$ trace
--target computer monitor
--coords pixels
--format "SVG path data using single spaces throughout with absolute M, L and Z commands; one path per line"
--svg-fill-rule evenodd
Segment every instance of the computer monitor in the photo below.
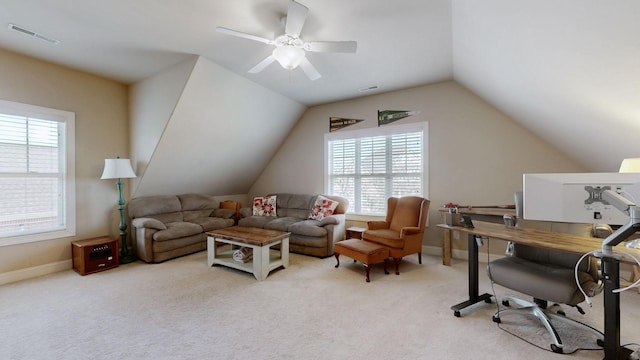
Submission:
M 550 173 L 546 174 L 523 174 L 523 218 L 531 220 L 536 220 L 581 223 L 605 223 L 611 225 L 622 225 L 629 222 L 629 214 L 617 208 L 611 200 L 604 199 L 603 195 L 606 190 L 611 190 L 629 200 L 629 205 L 640 204 L 640 173 Z

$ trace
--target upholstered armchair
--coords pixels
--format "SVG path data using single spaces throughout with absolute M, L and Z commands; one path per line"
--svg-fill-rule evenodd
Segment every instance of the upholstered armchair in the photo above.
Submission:
M 419 263 L 422 264 L 421 255 L 423 238 L 430 201 L 421 197 L 411 196 L 397 198 L 393 197 L 388 198 L 387 212 L 385 221 L 368 221 L 368 229 L 363 234 L 363 240 L 371 242 L 385 246 L 389 248 L 390 256 L 395 260 L 396 275 L 399 275 L 399 264 L 403 257 L 412 254 L 417 253 Z

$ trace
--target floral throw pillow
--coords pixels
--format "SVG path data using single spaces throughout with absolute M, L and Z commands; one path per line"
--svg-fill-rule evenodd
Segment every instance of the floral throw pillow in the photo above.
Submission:
M 308 218 L 320 221 L 321 220 L 330 215 L 332 215 L 339 203 L 338 201 L 332 200 L 323 196 L 318 195 L 314 205 L 312 208 Z
M 270 195 L 272 196 L 256 197 L 253 200 L 253 216 L 271 216 L 276 217 L 276 195 Z

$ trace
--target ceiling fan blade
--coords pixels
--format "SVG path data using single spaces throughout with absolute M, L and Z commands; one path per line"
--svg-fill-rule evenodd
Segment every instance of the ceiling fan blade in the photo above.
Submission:
M 304 48 L 309 51 L 316 52 L 323 52 L 346 53 L 355 53 L 357 49 L 357 41 L 316 41 L 314 42 L 309 42 L 305 43 Z
M 303 57 L 301 61 L 299 66 L 300 66 L 309 79 L 313 81 L 319 79 L 321 76 L 319 72 L 316 69 L 309 61 L 306 57 Z
M 274 56 L 270 55 L 248 71 L 250 73 L 258 73 L 265 69 L 266 67 L 276 60 Z
M 266 44 L 273 44 L 273 40 L 271 40 L 257 36 L 230 29 L 222 27 L 217 27 L 216 30 L 217 31 L 221 33 L 234 36 L 248 39 L 265 43 Z
M 289 4 L 287 16 L 286 18 L 285 33 L 290 36 L 295 38 L 299 37 L 305 22 L 308 11 L 307 7 L 293 0 L 291 0 Z

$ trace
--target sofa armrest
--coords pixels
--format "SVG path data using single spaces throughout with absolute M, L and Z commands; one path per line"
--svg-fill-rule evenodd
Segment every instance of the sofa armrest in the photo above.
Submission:
M 337 221 L 334 225 L 333 220 L 327 220 L 333 223 L 321 225 L 327 230 L 328 241 L 327 242 L 327 256 L 331 256 L 334 252 L 334 244 L 340 241 L 345 240 L 346 232 L 346 214 L 334 214 L 327 217 L 337 220 Z
M 390 224 L 386 221 L 368 221 L 367 224 L 369 230 L 388 229 Z
M 214 217 L 226 219 L 231 219 L 235 217 L 236 213 L 237 212 L 233 209 L 214 209 L 210 215 L 210 217 Z
M 341 221 L 344 222 L 344 216 L 340 217 L 339 215 L 330 215 L 325 217 L 321 220 L 319 220 L 319 226 L 331 225 L 335 225 L 340 223 Z
M 141 217 L 143 218 L 137 218 L 132 220 L 132 226 L 136 228 L 147 228 L 161 230 L 166 230 L 167 228 L 165 224 L 158 220 L 153 218 L 147 218 Z

